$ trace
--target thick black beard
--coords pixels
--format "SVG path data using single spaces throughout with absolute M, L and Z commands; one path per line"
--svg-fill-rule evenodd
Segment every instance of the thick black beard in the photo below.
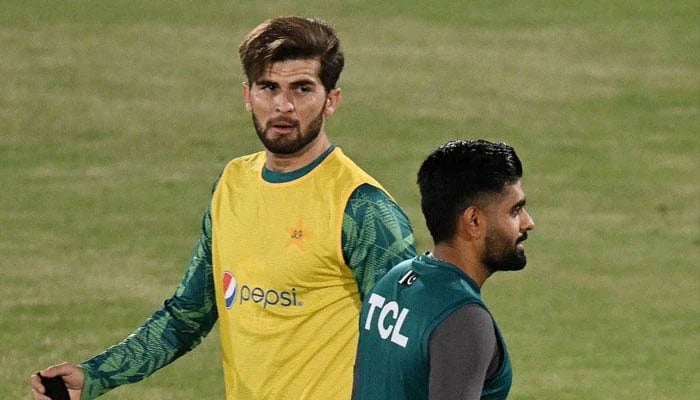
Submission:
M 493 258 L 489 259 L 485 258 L 484 263 L 489 270 L 493 272 L 502 271 L 518 271 L 524 269 L 527 261 L 524 252 L 515 250 L 517 251 L 512 252 L 506 256 L 499 259 L 495 259 Z
M 293 154 L 299 151 L 315 140 L 320 133 L 324 120 L 325 104 L 320 112 L 311 122 L 306 131 L 301 132 L 300 127 L 296 125 L 300 132 L 299 136 L 293 140 L 285 140 L 286 138 L 275 140 L 269 139 L 266 135 L 266 129 L 261 126 L 254 114 L 252 114 L 254 127 L 259 138 L 267 150 L 274 154 L 287 155 Z
M 485 244 L 487 251 L 482 260 L 484 264 L 491 272 L 504 271 L 516 271 L 521 270 L 525 267 L 527 260 L 524 250 L 519 250 L 515 247 L 507 248 L 503 245 L 505 242 L 501 234 L 494 234 L 492 235 L 487 235 Z M 526 235 L 519 241 L 516 244 L 525 239 Z

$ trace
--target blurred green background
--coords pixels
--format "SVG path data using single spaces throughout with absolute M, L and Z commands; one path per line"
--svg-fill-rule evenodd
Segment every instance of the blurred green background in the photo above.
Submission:
M 79 362 L 122 339 L 149 316 L 175 288 L 191 254 L 214 180 L 228 159 L 260 149 L 241 99 L 242 74 L 236 51 L 243 34 L 268 17 L 290 14 L 316 16 L 332 22 L 340 35 L 348 63 L 339 83 L 345 98 L 327 126 L 332 141 L 383 183 L 410 215 L 422 251 L 432 246 L 420 213 L 415 174 L 421 161 L 433 148 L 450 139 L 477 138 L 506 141 L 516 148 L 524 162 L 528 209 L 538 225 L 528 241 L 528 266 L 523 272 L 494 275 L 483 292 L 508 341 L 515 369 L 511 399 L 700 399 L 700 6 L 694 1 L 405 1 L 114 1 L 0 1 L 0 399 L 29 399 L 28 375 L 36 370 L 64 360 Z M 196 350 L 144 382 L 110 392 L 104 399 L 223 399 L 217 330 Z

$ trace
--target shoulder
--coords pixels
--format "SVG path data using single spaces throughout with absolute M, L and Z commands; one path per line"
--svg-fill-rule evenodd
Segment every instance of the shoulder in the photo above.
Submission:
M 369 183 L 363 183 L 354 190 L 351 195 L 349 201 L 358 202 L 363 202 L 376 203 L 377 206 L 395 205 L 394 200 L 381 188 Z
M 459 351 L 468 359 L 480 359 L 487 366 L 497 348 L 496 333 L 493 320 L 490 313 L 479 304 L 469 303 L 458 308 L 444 318 L 431 333 L 429 340 L 431 352 L 437 348 L 447 349 L 446 353 Z M 481 356 L 476 357 L 476 353 Z
M 213 186 L 213 193 L 220 184 L 225 183 L 238 182 L 243 177 L 252 175 L 253 176 L 260 176 L 263 167 L 265 162 L 265 152 L 258 152 L 234 158 L 229 161 L 220 172 Z
M 266 159 L 264 150 L 259 152 L 253 153 L 237 157 L 232 159 L 227 163 L 222 172 L 222 176 L 240 169 L 250 168 L 250 166 L 257 166 L 261 168 L 264 164 Z
M 348 200 L 348 211 L 351 213 L 364 213 L 371 212 L 379 218 L 389 218 L 393 219 L 397 218 L 408 220 L 407 216 L 402 208 L 396 202 L 382 187 L 374 185 L 370 183 L 363 183 L 354 189 Z
M 347 201 L 345 208 L 344 229 L 348 229 L 348 235 L 354 232 L 358 235 L 379 235 L 381 231 L 392 232 L 391 237 L 399 237 L 412 245 L 414 241 L 412 234 L 413 230 L 409 219 L 404 210 L 381 188 L 368 183 L 363 183 L 354 189 Z M 411 255 L 416 255 L 414 251 Z M 368 230 L 362 228 L 369 228 Z
M 478 304 L 466 304 L 450 314 L 434 329 L 429 338 L 430 376 L 430 381 L 429 385 L 431 398 L 452 398 L 454 393 L 460 393 L 463 398 L 482 398 L 485 380 L 488 375 L 489 367 L 497 357 L 497 348 L 495 331 L 489 312 Z
M 436 333 L 441 332 L 450 335 L 472 336 L 474 333 L 478 333 L 495 338 L 495 330 L 491 314 L 481 305 L 477 303 L 467 303 L 457 309 L 445 318 L 436 330 Z

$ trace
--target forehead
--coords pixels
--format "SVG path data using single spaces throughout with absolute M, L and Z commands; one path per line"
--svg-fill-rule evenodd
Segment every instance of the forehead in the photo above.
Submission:
M 523 181 L 519 180 L 514 183 L 506 186 L 505 188 L 508 195 L 515 198 L 524 198 L 525 196 L 524 190 L 522 186 L 522 182 Z
M 519 180 L 514 183 L 505 185 L 502 191 L 498 194 L 492 197 L 493 206 L 497 208 L 502 208 L 507 209 L 522 201 L 526 198 L 525 193 L 523 189 L 521 180 Z
M 502 203 L 507 203 L 506 206 L 516 203 L 525 199 L 525 194 L 524 190 L 522 186 L 522 181 L 518 179 L 515 183 L 507 185 L 504 188 L 503 194 Z
M 320 61 L 317 59 L 293 59 L 281 61 L 273 62 L 266 68 L 262 72 L 256 81 L 267 80 L 281 82 L 287 81 L 292 82 L 302 80 L 308 80 L 320 83 L 319 73 L 320 69 Z

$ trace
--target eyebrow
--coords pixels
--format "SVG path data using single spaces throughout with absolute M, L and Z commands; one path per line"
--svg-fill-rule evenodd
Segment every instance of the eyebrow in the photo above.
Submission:
M 524 198 L 522 199 L 516 203 L 511 207 L 511 210 L 516 210 L 516 209 L 524 207 L 526 204 L 526 198 Z
M 260 86 L 266 86 L 271 85 L 278 86 L 277 82 L 272 81 L 272 80 L 263 79 L 259 79 L 255 81 L 254 80 L 254 84 Z
M 305 78 L 303 78 L 298 80 L 290 82 L 290 86 L 294 87 L 307 86 L 316 86 L 318 83 L 313 80 Z M 272 85 L 276 86 L 280 86 L 278 82 L 272 80 L 266 79 L 260 79 L 254 82 L 255 85 L 263 86 Z
M 295 87 L 304 86 L 313 86 L 317 85 L 317 82 L 310 79 L 299 79 L 301 80 L 294 81 L 290 84 Z

